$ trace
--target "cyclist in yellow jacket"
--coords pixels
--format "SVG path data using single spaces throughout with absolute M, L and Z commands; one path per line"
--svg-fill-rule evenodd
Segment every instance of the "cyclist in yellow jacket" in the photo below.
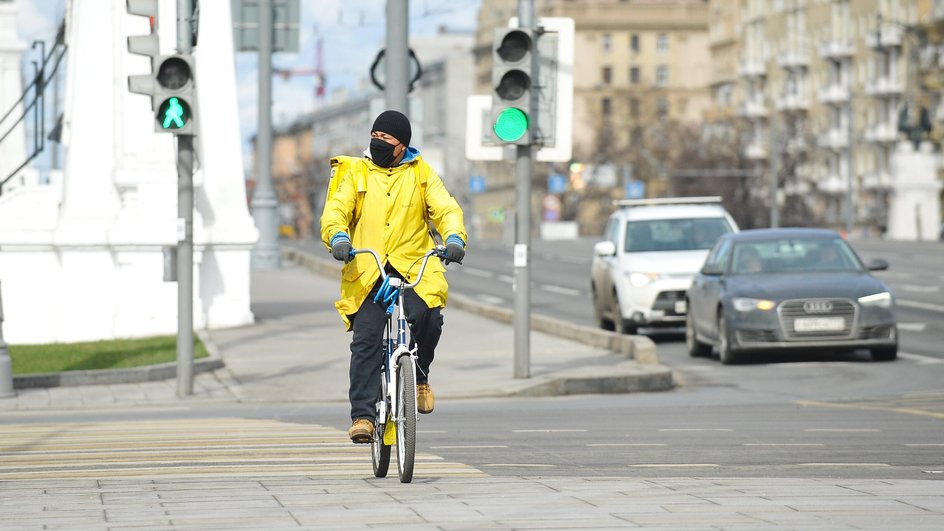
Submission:
M 411 126 L 407 116 L 389 109 L 379 115 L 372 126 L 370 146 L 363 158 L 339 157 L 332 161 L 332 179 L 340 179 L 326 201 L 321 219 L 321 238 L 336 260 L 345 262 L 342 272 L 340 298 L 335 305 L 348 329 L 352 331 L 349 398 L 352 422 L 349 435 L 354 443 L 367 443 L 373 438 L 375 409 L 382 362 L 382 336 L 386 319 L 384 307 L 372 301 L 381 283 L 375 260 L 369 255 L 350 256 L 351 248 L 371 248 L 378 252 L 389 274 L 411 280 L 424 253 L 435 246 L 427 226 L 430 220 L 445 238 L 445 264 L 463 260 L 467 238 L 462 210 L 436 173 L 422 158 L 418 150 L 410 146 Z M 434 407 L 434 396 L 428 382 L 430 366 L 441 334 L 443 321 L 441 310 L 446 304 L 448 290 L 443 265 L 431 260 L 419 285 L 405 293 L 404 309 L 417 345 L 417 407 L 420 413 L 431 413 Z

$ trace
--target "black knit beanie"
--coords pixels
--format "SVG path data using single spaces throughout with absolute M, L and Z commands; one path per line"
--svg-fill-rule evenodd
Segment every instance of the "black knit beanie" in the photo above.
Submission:
M 403 114 L 395 110 L 388 110 L 381 113 L 375 120 L 372 127 L 371 132 L 378 131 L 386 133 L 392 136 L 406 146 L 409 146 L 412 134 L 409 119 Z

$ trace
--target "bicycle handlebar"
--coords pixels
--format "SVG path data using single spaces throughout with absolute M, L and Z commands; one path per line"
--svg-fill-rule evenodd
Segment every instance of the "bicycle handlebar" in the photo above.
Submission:
M 412 289 L 418 285 L 422 277 L 430 257 L 435 256 L 442 258 L 446 247 L 438 246 L 424 254 L 422 264 L 418 273 L 415 281 L 411 283 L 406 283 L 405 279 L 401 288 Z M 389 276 L 384 269 L 379 254 L 372 249 L 352 249 L 350 254 L 354 255 L 368 253 L 372 255 L 377 265 L 383 280 L 386 280 Z

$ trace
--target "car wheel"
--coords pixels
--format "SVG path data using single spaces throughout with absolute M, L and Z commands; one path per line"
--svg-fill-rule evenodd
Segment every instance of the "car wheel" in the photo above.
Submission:
M 727 328 L 726 320 L 723 314 L 719 316 L 718 323 L 718 340 L 717 347 L 720 360 L 722 364 L 728 365 L 733 364 L 738 362 L 737 356 L 731 351 L 730 334 Z
M 689 308 L 686 318 L 686 325 L 685 334 L 686 344 L 688 352 L 691 357 L 700 357 L 709 356 L 711 353 L 711 346 L 707 344 L 700 342 L 697 338 L 695 333 L 694 320 Z
M 873 361 L 892 361 L 897 359 L 897 345 L 896 346 L 876 348 L 871 350 L 871 357 Z
M 601 303 L 596 290 L 595 285 L 591 284 L 592 302 L 595 316 L 595 320 L 601 329 L 611 331 L 615 330 L 615 325 L 613 320 L 605 317 L 601 309 Z
M 618 296 L 614 288 L 613 296 L 614 306 L 613 314 L 616 325 L 616 330 L 619 334 L 628 335 L 633 335 L 637 333 L 638 325 L 633 321 L 623 318 L 621 312 Z

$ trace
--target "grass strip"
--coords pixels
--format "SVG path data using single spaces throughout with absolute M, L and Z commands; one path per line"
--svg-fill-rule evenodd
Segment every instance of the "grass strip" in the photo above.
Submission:
M 47 373 L 80 370 L 130 368 L 176 361 L 176 336 L 158 336 L 149 338 L 127 339 L 72 343 L 59 343 L 32 345 L 9 345 L 8 348 L 12 363 L 13 374 Z M 194 359 L 208 357 L 208 352 L 200 340 L 194 336 Z

